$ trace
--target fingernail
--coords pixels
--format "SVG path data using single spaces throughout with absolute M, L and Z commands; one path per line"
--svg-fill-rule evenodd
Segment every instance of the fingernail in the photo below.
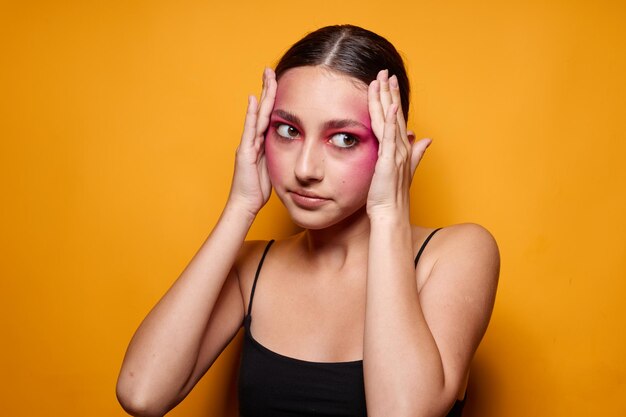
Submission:
M 389 83 L 392 88 L 399 88 L 397 77 L 394 75 L 389 78 Z
M 384 78 L 387 79 L 388 79 L 388 71 L 386 68 L 383 72 Z

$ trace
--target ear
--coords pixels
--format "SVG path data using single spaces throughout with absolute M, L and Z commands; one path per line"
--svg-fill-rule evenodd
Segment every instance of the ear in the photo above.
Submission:
M 407 130 L 407 136 L 410 144 L 413 144 L 415 140 L 415 133 L 411 130 Z
M 412 179 L 416 169 L 422 158 L 427 148 L 428 148 L 432 141 L 430 138 L 425 138 L 413 143 L 412 142 L 411 151 L 411 161 L 410 159 L 411 179 Z

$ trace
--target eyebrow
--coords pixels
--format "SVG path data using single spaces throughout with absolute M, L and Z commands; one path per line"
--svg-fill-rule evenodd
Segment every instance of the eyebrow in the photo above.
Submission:
M 367 130 L 369 128 L 362 123 L 356 120 L 350 119 L 335 119 L 327 121 L 323 124 L 323 130 L 335 129 L 339 129 L 351 127 L 358 127 Z M 282 118 L 288 122 L 294 124 L 298 126 L 302 126 L 302 123 L 299 117 L 294 114 L 284 110 L 276 109 L 272 113 Z

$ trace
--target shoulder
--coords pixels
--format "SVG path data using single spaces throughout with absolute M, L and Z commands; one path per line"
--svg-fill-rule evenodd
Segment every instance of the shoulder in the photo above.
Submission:
M 463 223 L 443 227 L 436 229 L 429 229 L 418 227 L 413 227 L 414 241 L 414 245 L 418 248 L 425 243 L 425 241 L 432 233 L 432 239 L 427 243 L 428 252 L 432 255 L 442 256 L 443 255 L 472 255 L 494 260 L 499 259 L 499 251 L 495 238 L 487 229 L 480 225 L 473 223 Z
M 249 240 L 244 242 L 238 254 L 234 267 L 239 283 L 240 288 L 242 295 L 249 294 L 252 286 L 255 274 L 265 251 L 268 247 L 271 241 L 261 240 Z
M 476 280 L 482 281 L 484 285 L 491 286 L 496 284 L 498 279 L 500 263 L 499 250 L 495 238 L 487 229 L 480 225 L 473 223 L 464 223 L 443 227 L 437 231 L 428 243 L 420 260 L 423 264 L 421 276 L 444 275 L 450 279 Z M 418 228 L 416 243 L 418 248 L 430 233 L 429 230 Z
M 446 374 L 446 378 L 461 384 L 467 374 L 469 364 L 487 328 L 494 306 L 497 289 L 499 270 L 499 252 L 495 239 L 488 230 L 478 224 L 460 224 L 444 227 L 435 234 L 427 245 L 419 262 L 425 261 L 423 265 L 418 265 L 417 277 L 420 303 L 424 316 L 439 349 Z
M 265 251 L 269 246 L 272 241 L 264 240 L 246 240 L 243 244 L 237 256 L 235 263 L 235 267 L 239 276 L 246 275 L 245 272 L 250 269 L 256 269 Z
M 260 267 L 265 253 L 267 253 L 263 265 L 264 270 L 272 266 L 278 256 L 283 261 L 285 252 L 284 248 L 290 246 L 289 244 L 298 235 L 295 235 L 284 239 L 270 240 L 248 240 L 244 242 L 239 252 L 234 265 L 234 270 L 236 274 L 240 289 L 245 305 L 247 305 L 257 271 Z
M 464 223 L 449 226 L 442 228 L 439 232 L 440 248 L 446 253 L 451 253 L 477 256 L 482 258 L 494 260 L 499 259 L 499 250 L 495 238 L 487 229 L 480 225 L 473 223 Z

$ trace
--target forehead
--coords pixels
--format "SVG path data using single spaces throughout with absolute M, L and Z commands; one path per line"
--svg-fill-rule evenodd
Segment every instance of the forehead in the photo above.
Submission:
M 278 82 L 275 108 L 291 112 L 303 119 L 310 118 L 328 119 L 345 118 L 369 118 L 367 98 L 367 86 L 355 78 L 319 66 L 294 67 L 282 75 Z

